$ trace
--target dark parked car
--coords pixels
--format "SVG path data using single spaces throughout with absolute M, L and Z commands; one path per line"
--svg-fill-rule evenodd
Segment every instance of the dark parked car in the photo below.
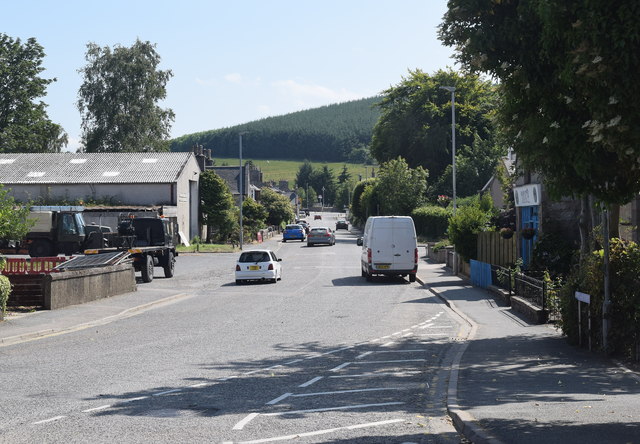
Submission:
M 317 215 L 314 215 L 314 220 L 321 220 L 322 218 L 323 217 L 319 214 L 315 214 Z
M 348 230 L 348 222 L 345 220 L 338 220 L 336 223 L 336 231 L 340 229 L 343 229 Z

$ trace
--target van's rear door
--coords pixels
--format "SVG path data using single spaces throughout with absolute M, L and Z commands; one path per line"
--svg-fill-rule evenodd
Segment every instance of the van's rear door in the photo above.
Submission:
M 415 260 L 415 250 L 416 246 L 415 229 L 411 218 L 393 218 L 393 237 L 393 268 L 399 270 L 410 270 L 414 268 Z

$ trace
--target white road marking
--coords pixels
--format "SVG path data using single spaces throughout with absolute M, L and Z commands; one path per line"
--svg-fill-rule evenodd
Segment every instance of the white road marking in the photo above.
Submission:
M 44 420 L 33 422 L 34 425 L 47 423 L 56 421 L 67 417 L 63 415 L 64 416 L 58 416 Z
M 368 364 L 391 363 L 395 363 L 416 362 L 423 362 L 427 360 L 425 359 L 409 359 L 405 360 L 396 360 L 376 361 L 360 361 L 357 363 Z
M 431 323 L 429 323 L 424 325 L 418 328 L 422 329 L 429 328 L 433 326 L 433 324 Z
M 329 411 L 342 410 L 357 409 L 373 407 L 378 407 L 396 405 L 401 405 L 405 402 L 386 402 L 388 403 L 366 404 L 348 406 L 332 407 L 316 409 L 289 411 L 271 413 L 263 414 L 263 416 L 281 416 L 295 414 L 308 413 Z
M 153 394 L 152 396 L 160 396 L 171 393 L 179 392 L 182 390 L 180 389 L 174 389 L 170 390 L 158 393 Z
M 238 444 L 256 444 L 279 441 L 298 439 L 302 437 L 308 437 L 315 436 L 337 432 L 341 430 L 352 430 L 385 425 L 396 423 L 405 421 L 402 419 L 394 419 L 392 420 L 388 420 L 370 423 L 359 424 L 355 425 L 334 428 L 302 433 L 293 435 L 288 435 L 277 437 L 268 438 L 249 441 L 243 441 Z
M 193 388 L 202 387 L 207 385 L 210 383 L 208 383 L 202 382 L 204 383 L 193 384 L 195 385 L 191 385 L 188 387 Z
M 380 391 L 390 391 L 403 390 L 400 388 L 369 388 L 367 389 L 356 389 L 336 391 L 320 392 L 312 393 L 296 394 L 292 394 L 291 397 L 302 397 L 319 396 L 340 394 L 351 393 L 367 392 Z
M 373 351 L 369 351 L 365 352 L 357 356 L 355 359 L 361 359 L 366 356 L 368 356 L 368 355 L 373 353 Z
M 302 388 L 307 387 L 324 378 L 322 376 L 318 376 L 298 386 L 298 387 Z
M 424 349 L 407 349 L 403 350 L 381 350 L 374 352 L 377 353 L 413 353 L 426 352 L 426 350 Z
M 446 333 L 428 333 L 426 334 L 422 334 L 422 336 L 450 336 Z
M 351 362 L 346 362 L 342 364 L 328 371 L 332 372 L 335 372 L 344 368 L 351 364 Z
M 248 415 L 244 418 L 244 419 L 237 423 L 233 428 L 233 430 L 241 430 L 252 420 L 260 414 L 258 413 L 252 413 Z
M 274 365 L 264 369 L 265 371 L 270 370 L 281 367 L 283 366 L 280 364 L 277 365 Z
M 89 412 L 103 410 L 111 407 L 111 405 L 104 405 L 98 407 L 87 409 L 82 411 L 83 413 L 87 413 Z
M 294 395 L 291 393 L 286 393 L 266 403 L 266 405 L 273 405 L 283 400 L 292 395 Z
M 402 336 L 403 338 L 412 336 L 414 334 L 412 333 L 407 333 Z
M 393 345 L 394 343 L 395 345 L 395 341 L 391 341 L 389 342 L 388 342 L 382 345 L 382 347 L 389 347 Z
M 303 360 L 301 359 L 296 359 L 285 363 L 284 365 L 290 365 L 295 363 L 300 362 Z
M 413 375 L 423 373 L 419 370 L 415 370 L 413 371 L 395 372 L 373 373 L 352 374 L 346 375 L 341 375 L 329 376 L 329 378 L 356 378 L 375 377 L 379 377 L 394 376 L 403 377 L 409 375 Z
M 139 396 L 141 397 L 137 397 L 124 400 L 120 401 L 120 403 L 127 403 L 132 402 L 149 398 L 149 396 Z
M 239 377 L 237 376 L 231 376 L 227 377 L 219 378 L 219 381 L 226 381 L 231 379 L 235 379 Z M 252 373 L 258 372 L 263 370 L 261 369 L 262 370 L 257 370 L 253 372 L 247 373 L 244 374 L 246 375 Z

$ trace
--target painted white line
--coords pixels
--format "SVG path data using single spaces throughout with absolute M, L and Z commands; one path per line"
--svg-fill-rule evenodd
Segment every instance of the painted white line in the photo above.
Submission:
M 376 351 L 376 353 L 414 353 L 425 352 L 428 350 L 422 349 L 406 349 L 402 350 L 384 350 Z
M 132 402 L 149 398 L 149 396 L 139 396 L 141 397 L 137 397 L 124 400 L 123 400 L 118 403 L 127 403 Z
M 262 414 L 264 416 L 281 416 L 295 414 L 308 413 L 330 411 L 342 410 L 357 409 L 373 407 L 378 407 L 396 405 L 401 405 L 405 402 L 386 402 L 388 403 L 369 404 L 365 404 L 349 406 L 331 407 L 325 408 L 304 410 L 290 411 Z
M 342 379 L 349 378 L 382 377 L 395 376 L 400 377 L 404 377 L 410 375 L 420 374 L 423 372 L 419 370 L 415 370 L 413 371 L 395 372 L 373 373 L 352 374 L 348 375 L 341 375 L 329 376 L 329 378 L 335 378 L 333 379 L 342 378 Z
M 321 430 L 311 432 L 307 432 L 293 435 L 288 435 L 276 437 L 241 442 L 238 444 L 256 444 L 280 441 L 291 440 L 298 439 L 302 437 L 308 437 L 334 433 L 343 430 L 352 430 L 386 425 L 405 421 L 402 419 L 392 419 L 394 420 L 389 420 L 370 423 L 367 423 Z
M 152 396 L 160 396 L 171 393 L 179 392 L 182 390 L 180 389 L 174 389 L 170 390 L 158 393 L 153 394 Z
M 281 367 L 282 367 L 282 364 L 277 364 L 279 365 L 274 365 L 264 369 L 266 371 Z
M 283 400 L 292 395 L 294 395 L 291 393 L 286 393 L 266 403 L 266 405 L 272 405 L 276 404 L 282 400 Z
M 422 334 L 422 336 L 449 336 L 449 334 L 445 333 L 429 333 L 425 334 Z
M 290 397 L 302 397 L 319 396 L 340 394 L 351 393 L 367 392 L 380 391 L 392 391 L 403 390 L 400 388 L 370 388 L 366 389 L 356 389 L 337 391 L 322 392 L 299 394 L 294 394 Z
M 290 365 L 295 363 L 300 362 L 303 360 L 301 359 L 297 359 L 284 363 L 284 365 Z
M 196 388 L 206 386 L 210 384 L 208 383 L 203 382 L 203 383 L 194 384 L 189 386 L 191 388 Z
M 252 420 L 260 414 L 258 413 L 252 413 L 248 415 L 247 415 L 244 419 L 237 423 L 233 428 L 233 430 L 241 430 Z
M 364 357 L 368 356 L 368 355 L 373 353 L 373 351 L 369 351 L 365 352 L 357 356 L 355 359 L 362 359 Z
M 398 331 L 400 332 L 396 332 L 392 334 L 390 335 L 392 336 L 397 336 L 402 334 L 402 331 Z
M 342 348 L 326 352 L 321 354 L 320 356 L 329 355 L 327 354 L 332 354 L 347 350 L 351 349 L 355 346 L 347 346 Z
M 328 371 L 333 372 L 335 372 L 341 370 L 341 369 L 346 367 L 352 363 L 350 362 L 346 362 Z
M 259 369 L 261 370 L 255 370 L 243 373 L 243 375 L 249 375 L 261 372 L 263 370 Z M 219 380 L 224 381 L 225 381 L 231 378 L 222 378 Z
M 429 328 L 430 328 L 434 325 L 431 323 L 429 323 L 424 325 L 418 328 L 422 329 Z
M 56 421 L 67 417 L 63 415 L 64 416 L 58 416 L 44 420 L 33 422 L 34 425 L 47 423 Z
M 402 336 L 404 338 L 408 337 L 413 336 L 414 333 L 407 333 Z
M 388 342 L 382 345 L 382 347 L 389 347 L 393 345 L 394 343 L 395 345 L 395 341 L 391 341 L 389 342 Z
M 417 362 L 423 362 L 427 360 L 425 359 L 409 359 L 405 360 L 396 360 L 376 361 L 360 361 L 357 363 L 368 364 L 391 363 L 396 363 Z
M 226 381 L 231 379 L 235 379 L 239 377 L 237 376 L 228 376 L 230 377 L 225 377 L 217 379 L 220 381 Z M 253 372 L 258 372 L 263 370 L 257 370 Z M 247 374 L 251 374 L 249 373 L 245 373 L 245 375 Z
M 83 413 L 87 413 L 89 412 L 103 410 L 111 407 L 111 405 L 104 405 L 98 407 L 87 409 L 82 411 Z
M 322 376 L 318 376 L 298 386 L 298 387 L 302 388 L 307 387 L 324 378 Z
M 406 332 L 411 330 L 411 328 L 407 328 L 407 329 L 402 330 L 402 332 Z
M 391 337 L 393 335 L 386 335 L 388 336 L 384 336 L 379 339 L 387 339 Z
M 435 325 L 431 326 L 432 325 L 425 327 L 427 328 L 451 328 L 454 326 L 450 325 Z

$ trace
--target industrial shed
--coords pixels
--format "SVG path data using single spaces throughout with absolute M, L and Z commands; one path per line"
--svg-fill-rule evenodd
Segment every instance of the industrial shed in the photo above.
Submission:
M 200 169 L 193 153 L 30 153 L 0 154 L 0 182 L 18 202 L 43 204 L 67 202 L 81 200 L 87 201 L 110 202 L 115 206 L 160 207 L 160 213 L 176 219 L 182 238 L 188 240 L 198 235 L 199 190 L 198 185 Z

